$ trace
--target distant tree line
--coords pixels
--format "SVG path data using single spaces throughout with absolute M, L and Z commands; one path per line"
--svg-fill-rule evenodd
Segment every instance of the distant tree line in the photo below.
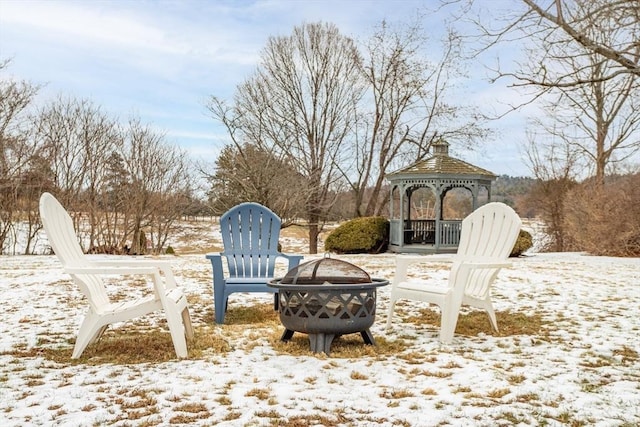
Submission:
M 85 251 L 100 252 L 161 253 L 176 221 L 196 205 L 188 158 L 184 152 L 168 144 L 163 134 L 133 118 L 122 124 L 89 101 L 61 96 L 43 105 L 34 102 L 40 86 L 3 77 L 0 81 L 0 248 L 3 253 L 14 253 L 17 236 L 26 236 L 26 253 L 32 253 L 41 226 L 38 210 L 39 195 L 45 191 L 52 192 L 71 213 Z M 0 71 L 8 65 L 6 61 L 0 65 Z

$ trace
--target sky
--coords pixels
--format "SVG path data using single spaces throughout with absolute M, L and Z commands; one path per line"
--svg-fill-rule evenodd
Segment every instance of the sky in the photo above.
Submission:
M 294 27 L 305 23 L 321 21 L 335 23 L 342 33 L 363 41 L 383 19 L 393 23 L 410 22 L 419 10 L 437 7 L 436 0 L 350 0 L 201 0 L 167 1 L 121 0 L 60 1 L 0 0 L 0 59 L 12 59 L 4 74 L 45 85 L 38 96 L 45 101 L 60 95 L 90 100 L 114 117 L 124 121 L 134 115 L 165 134 L 169 143 L 183 147 L 193 158 L 212 163 L 223 146 L 229 141 L 224 128 L 209 115 L 205 106 L 210 95 L 230 100 L 236 87 L 255 70 L 268 37 L 289 35 Z M 452 155 L 501 175 L 527 176 L 531 174 L 523 159 L 522 145 L 526 142 L 525 113 L 515 113 L 490 124 L 495 134 L 474 152 L 452 148 Z M 462 81 L 458 99 L 483 108 L 499 110 L 519 96 L 502 82 L 491 85 L 486 82 L 487 71 L 477 63 L 471 70 L 468 80 Z M 440 35 L 451 9 L 430 15 L 426 26 L 435 38 Z M 497 52 L 509 58 L 511 52 Z M 493 5 L 503 0 L 491 0 Z

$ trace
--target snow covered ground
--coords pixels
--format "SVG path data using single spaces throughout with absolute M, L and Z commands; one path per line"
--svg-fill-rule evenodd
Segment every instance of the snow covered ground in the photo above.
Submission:
M 259 334 L 250 326 L 214 325 L 210 265 L 201 252 L 162 257 L 173 262 L 177 278 L 191 302 L 191 313 L 196 328 L 205 328 L 230 342 L 230 352 L 210 352 L 196 358 L 134 364 L 115 364 L 97 361 L 66 362 L 52 360 L 38 349 L 64 347 L 70 353 L 77 326 L 85 311 L 84 300 L 53 256 L 0 256 L 0 426 L 53 425 L 76 426 L 114 425 L 121 426 L 179 425 L 268 426 L 472 426 L 517 425 L 640 426 L 640 259 L 595 257 L 574 253 L 536 253 L 514 260 L 514 266 L 501 272 L 493 291 L 496 312 L 540 315 L 547 323 L 541 334 L 494 336 L 488 332 L 473 336 L 457 335 L 451 345 L 439 345 L 437 328 L 412 320 L 424 303 L 403 302 L 389 333 L 384 328 L 390 287 L 379 288 L 376 321 L 371 331 L 376 338 L 403 342 L 398 353 L 343 357 L 307 354 L 295 355 L 274 347 L 271 333 Z M 394 255 L 390 254 L 370 256 L 334 256 L 362 267 L 374 277 L 393 278 Z M 133 324 L 119 324 L 110 333 L 117 337 L 161 323 L 161 316 L 149 316 Z M 269 303 L 270 296 L 256 294 L 233 297 L 233 306 Z M 138 285 L 131 287 L 133 293 L 141 291 Z

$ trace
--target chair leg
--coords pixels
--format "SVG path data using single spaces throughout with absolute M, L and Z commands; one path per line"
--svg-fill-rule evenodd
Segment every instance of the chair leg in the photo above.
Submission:
M 390 300 L 387 315 L 386 330 L 389 330 L 391 327 L 392 320 L 395 304 L 397 300 L 392 297 Z
M 185 307 L 182 312 L 182 319 L 184 327 L 186 338 L 190 339 L 194 337 L 194 331 L 188 307 Z
M 214 302 L 215 316 L 215 320 L 217 324 L 223 324 L 226 310 L 227 300 L 227 296 L 225 295 L 225 291 L 223 286 L 214 286 Z
M 487 297 L 486 299 L 474 301 L 471 305 L 477 308 L 482 309 L 486 311 L 490 321 L 492 327 L 495 332 L 499 332 L 496 316 L 491 299 Z
M 441 318 L 440 341 L 446 344 L 451 343 L 454 335 L 457 324 L 460 309 L 459 305 L 454 307 L 441 307 Z
M 107 328 L 108 324 L 103 324 L 101 317 L 90 311 L 85 317 L 79 329 L 71 359 L 76 359 L 80 357 L 88 345 L 98 340 Z
M 492 326 L 495 332 L 499 332 L 495 312 L 491 304 L 486 308 L 486 310 L 488 315 Z
M 183 326 L 183 313 L 178 312 L 178 307 L 174 304 L 170 304 L 166 307 L 164 307 L 167 321 L 176 354 L 178 358 L 187 358 L 188 356 L 185 334 L 186 334 L 186 329 L 184 324 Z

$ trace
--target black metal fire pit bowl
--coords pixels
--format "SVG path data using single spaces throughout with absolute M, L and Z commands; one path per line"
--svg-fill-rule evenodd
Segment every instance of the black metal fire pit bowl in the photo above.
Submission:
M 267 285 L 278 289 L 278 310 L 280 319 L 285 329 L 281 341 L 289 341 L 295 332 L 301 332 L 309 335 L 311 351 L 315 353 L 323 352 L 329 356 L 332 341 L 336 336 L 359 332 L 367 345 L 375 345 L 375 341 L 369 329 L 374 324 L 376 307 L 376 288 L 389 284 L 386 279 L 371 278 L 363 269 L 344 261 L 326 257 L 304 263 L 291 270 L 282 278 L 270 281 Z

